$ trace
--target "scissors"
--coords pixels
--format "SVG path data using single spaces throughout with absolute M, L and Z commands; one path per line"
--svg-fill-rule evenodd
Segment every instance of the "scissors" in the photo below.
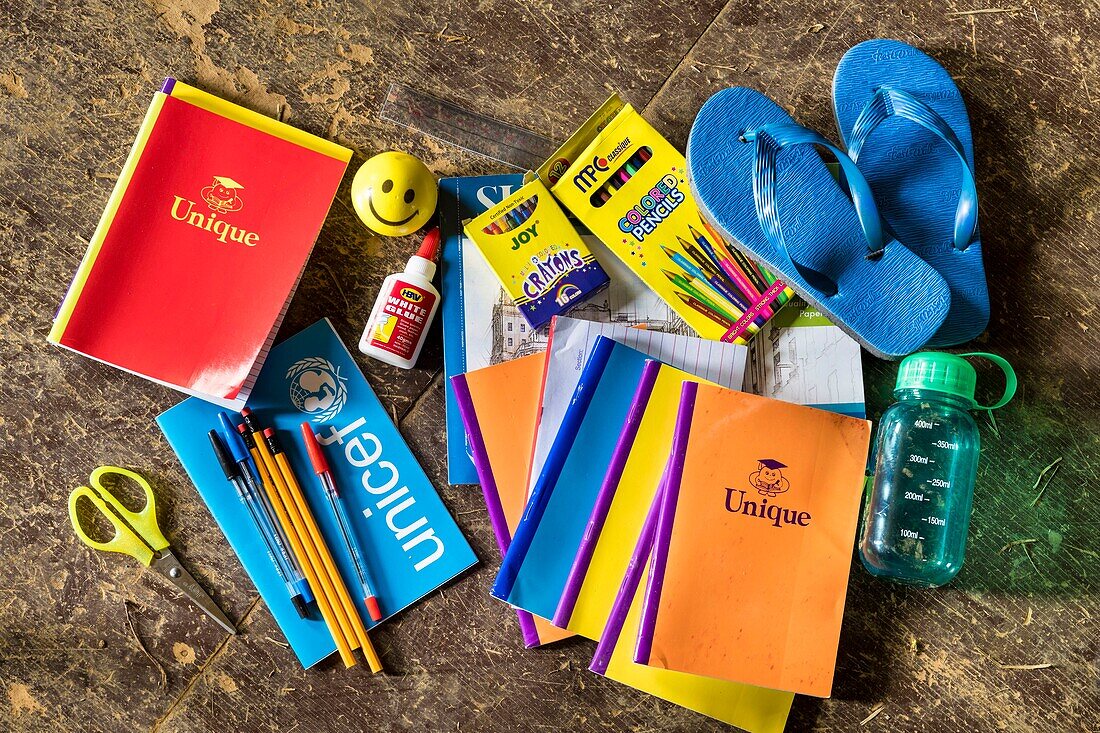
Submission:
M 147 567 L 151 567 L 166 577 L 217 623 L 232 635 L 238 633 L 234 625 L 177 559 L 157 523 L 155 501 L 151 486 L 145 478 L 134 471 L 114 466 L 100 466 L 92 471 L 89 478 L 90 487 L 82 486 L 73 490 L 69 497 L 69 515 L 77 536 L 88 546 L 102 551 L 117 552 L 130 555 Z M 87 534 L 81 524 L 77 511 L 77 502 L 85 497 L 108 519 L 115 529 L 114 537 L 106 542 L 96 541 Z M 122 476 L 135 482 L 143 489 L 146 499 L 144 507 L 137 513 L 128 510 L 100 481 L 104 475 Z

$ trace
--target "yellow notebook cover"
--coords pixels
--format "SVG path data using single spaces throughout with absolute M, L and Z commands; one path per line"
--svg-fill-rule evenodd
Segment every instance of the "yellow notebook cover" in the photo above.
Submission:
M 653 556 L 635 660 L 651 666 L 822 697 L 830 696 L 870 436 L 869 421 L 705 385 L 684 384 L 655 536 Z
M 670 451 L 683 382 L 713 383 L 654 360 L 646 363 L 619 447 L 626 454 L 619 473 L 614 461 L 600 492 L 554 619 L 557 624 L 588 638 L 599 641 L 608 619 L 614 599 L 658 488 L 661 476 Z

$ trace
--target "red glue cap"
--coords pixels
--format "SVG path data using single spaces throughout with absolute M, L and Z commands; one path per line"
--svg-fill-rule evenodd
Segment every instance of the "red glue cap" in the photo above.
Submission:
M 434 262 L 438 249 L 440 234 L 438 227 L 433 227 L 425 236 L 415 256 Z

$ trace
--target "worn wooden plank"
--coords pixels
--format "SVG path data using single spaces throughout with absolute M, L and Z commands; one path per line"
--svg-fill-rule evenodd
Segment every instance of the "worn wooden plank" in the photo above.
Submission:
M 981 430 L 985 448 L 967 567 L 950 589 L 922 593 L 875 582 L 854 564 L 834 700 L 796 702 L 791 730 L 1095 730 L 1100 719 L 1096 588 L 1097 384 L 1095 235 L 1096 61 L 1086 52 L 1096 12 L 1066 0 L 1004 12 L 950 16 L 972 8 L 921 2 L 903 5 L 790 2 L 719 2 L 591 4 L 492 0 L 462 9 L 428 3 L 240 2 L 165 0 L 33 4 L 20 0 L 0 7 L 0 38 L 10 53 L 0 63 L 0 355 L 10 377 L 0 382 L 0 554 L 5 560 L 0 593 L 0 728 L 23 730 L 328 730 L 346 724 L 397 730 L 719 730 L 722 726 L 587 673 L 592 644 L 576 641 L 539 651 L 521 651 L 512 614 L 486 596 L 497 558 L 477 490 L 444 486 L 441 359 L 438 327 L 412 373 L 359 360 L 485 563 L 375 634 L 389 671 L 378 678 L 331 663 L 303 672 L 154 425 L 151 418 L 179 399 L 176 394 L 46 345 L 43 339 L 157 84 L 168 73 L 355 148 L 354 167 L 372 153 L 393 147 L 417 153 L 440 175 L 491 173 L 495 165 L 376 118 L 386 88 L 397 79 L 560 140 L 614 88 L 639 105 L 672 140 L 682 144 L 696 109 L 710 93 L 731 83 L 757 86 L 833 137 L 828 89 L 834 62 L 854 42 L 879 35 L 908 39 L 935 53 L 958 78 L 974 121 L 994 323 L 981 345 L 1011 358 L 1025 385 L 1018 402 Z M 126 558 L 93 554 L 73 540 L 62 506 L 68 491 L 102 461 L 137 467 L 152 479 L 179 554 L 245 632 L 231 640 Z M 382 278 L 402 266 L 415 241 L 369 236 L 347 206 L 348 176 L 326 224 L 282 333 L 287 335 L 327 315 L 347 342 L 355 342 Z M 889 401 L 893 366 L 867 359 L 869 405 L 876 415 Z M 1063 466 L 1037 506 L 1031 506 L 1037 472 L 1059 456 Z M 141 652 L 126 620 L 126 602 L 138 637 L 168 674 L 164 690 L 156 666 Z

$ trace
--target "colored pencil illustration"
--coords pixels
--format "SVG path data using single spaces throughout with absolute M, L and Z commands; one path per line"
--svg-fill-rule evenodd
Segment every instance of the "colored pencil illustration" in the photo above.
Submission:
M 712 311 L 702 303 L 696 299 L 683 293 L 677 292 L 676 295 L 684 304 L 725 328 L 728 329 L 732 327 L 734 322 Z
M 679 236 L 676 237 L 681 247 L 687 254 L 708 276 L 727 277 L 698 247 Z
M 722 258 L 732 261 L 745 273 L 756 290 L 761 293 L 765 292 L 769 285 L 759 266 L 739 250 L 728 247 L 723 241 L 715 241 L 713 245 L 715 251 Z
M 709 296 L 699 287 L 694 284 L 695 278 L 689 275 L 682 275 L 665 270 L 661 270 L 663 274 L 676 286 L 692 297 L 700 301 L 714 312 L 734 322 L 740 318 L 740 314 L 735 314 Z
M 727 252 L 731 253 L 737 249 L 732 246 L 713 229 L 707 221 L 703 220 L 702 223 L 707 232 L 715 242 L 720 243 L 723 249 Z M 767 268 L 754 262 L 756 269 L 764 279 L 766 283 L 766 289 L 775 283 L 778 279 Z M 789 287 L 785 287 L 776 297 L 776 302 L 782 305 L 788 302 L 793 293 Z
M 715 250 L 708 240 L 697 232 L 694 228 L 689 225 L 689 232 L 711 260 L 719 265 L 733 281 L 739 290 L 755 305 L 762 300 L 762 294 L 751 282 L 746 272 L 739 266 L 732 261 L 719 258 Z M 766 319 L 775 314 L 767 305 L 760 309 L 760 315 Z
M 715 278 L 721 281 L 733 296 L 732 302 L 742 310 L 748 310 L 752 304 L 747 296 L 742 293 L 740 287 L 734 283 L 725 270 L 717 268 L 706 255 L 701 252 L 699 248 L 678 236 L 677 240 L 693 262 L 697 264 L 710 278 Z
M 729 303 L 743 313 L 749 306 L 747 302 L 731 288 L 719 277 L 707 277 L 703 271 L 681 254 L 664 245 L 660 245 L 662 250 L 675 264 L 682 268 L 685 272 L 699 280 L 713 291 L 723 300 Z M 761 326 L 765 323 L 763 318 L 758 316 L 754 321 L 757 326 Z

